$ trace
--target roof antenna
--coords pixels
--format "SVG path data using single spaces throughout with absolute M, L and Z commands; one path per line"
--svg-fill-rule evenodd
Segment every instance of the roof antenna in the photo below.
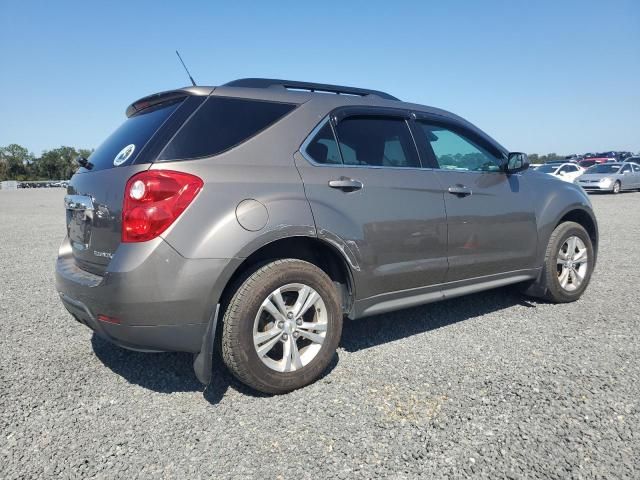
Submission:
M 181 63 L 190 79 L 191 82 L 193 86 L 197 86 L 196 83 L 191 75 L 178 51 L 176 49 L 176 53 Z

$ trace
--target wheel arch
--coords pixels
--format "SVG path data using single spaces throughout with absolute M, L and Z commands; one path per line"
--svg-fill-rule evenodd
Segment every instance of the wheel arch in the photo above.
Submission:
M 554 227 L 554 230 L 561 224 L 569 221 L 577 223 L 586 229 L 597 255 L 598 241 L 598 232 L 597 223 L 593 214 L 581 208 L 574 208 L 563 215 L 558 221 Z
M 355 296 L 355 283 L 351 263 L 347 256 L 333 245 L 316 237 L 302 236 L 291 236 L 271 241 L 261 246 L 244 259 L 235 269 L 229 278 L 221 292 L 219 301 L 223 309 L 241 283 L 261 266 L 271 261 L 286 258 L 293 258 L 310 262 L 322 269 L 331 279 L 337 287 L 341 300 L 343 311 L 347 315 L 351 312 Z
M 597 222 L 592 210 L 588 205 L 580 204 L 572 204 L 566 208 L 551 221 L 545 222 L 541 227 L 541 232 L 539 235 L 539 250 L 540 254 L 539 263 L 541 267 L 537 278 L 533 281 L 529 282 L 522 288 L 522 292 L 528 295 L 536 297 L 544 297 L 547 291 L 543 284 L 545 257 L 548 243 L 553 232 L 560 224 L 567 222 L 574 222 L 584 227 L 588 234 L 592 242 L 594 251 L 594 265 L 597 258 L 598 242 L 598 229 Z

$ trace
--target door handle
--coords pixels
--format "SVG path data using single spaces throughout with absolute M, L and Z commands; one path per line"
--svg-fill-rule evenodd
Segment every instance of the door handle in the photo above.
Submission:
M 463 185 L 458 184 L 449 187 L 448 192 L 459 197 L 464 197 L 472 195 L 472 190 L 469 188 Z
M 342 178 L 335 180 L 329 180 L 329 187 L 339 189 L 345 192 L 352 192 L 363 188 L 363 183 L 357 180 L 342 177 Z

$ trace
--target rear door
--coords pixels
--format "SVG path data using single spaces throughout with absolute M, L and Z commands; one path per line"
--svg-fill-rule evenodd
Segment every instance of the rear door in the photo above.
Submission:
M 318 126 L 296 155 L 296 164 L 302 177 L 320 237 L 348 251 L 349 255 L 356 259 L 356 295 L 359 300 L 384 293 L 437 284 L 444 280 L 447 268 L 446 249 L 446 222 L 442 189 L 434 172 L 421 169 L 421 164 L 408 123 L 408 114 L 404 112 L 363 108 L 341 110 Z
M 439 116 L 423 115 L 415 121 L 415 135 L 427 156 L 431 156 L 438 167 L 435 172 L 444 188 L 445 203 L 448 220 L 448 255 L 449 267 L 447 278 L 449 282 L 528 269 L 536 267 L 537 233 L 534 205 L 535 193 L 528 182 L 526 173 L 508 175 L 502 172 L 501 167 L 504 161 L 504 153 L 495 145 L 478 133 Z

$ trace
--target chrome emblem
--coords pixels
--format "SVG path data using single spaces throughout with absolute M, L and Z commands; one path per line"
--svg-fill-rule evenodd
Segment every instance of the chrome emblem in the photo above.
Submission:
M 94 250 L 93 252 L 94 256 L 107 258 L 111 259 L 113 258 L 113 254 L 108 252 L 104 252 L 96 251 Z

